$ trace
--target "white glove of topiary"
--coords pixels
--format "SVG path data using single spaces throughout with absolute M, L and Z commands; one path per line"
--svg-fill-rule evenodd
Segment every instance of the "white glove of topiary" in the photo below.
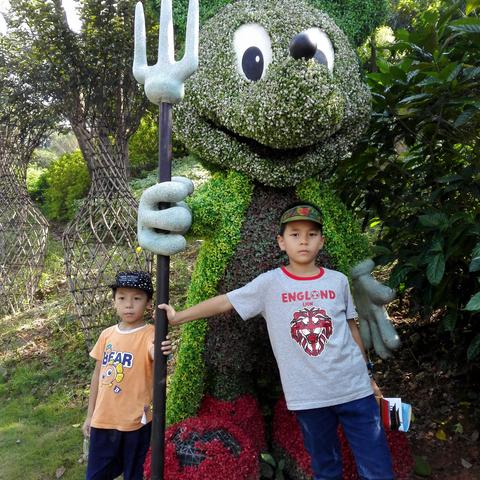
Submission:
M 386 304 L 393 300 L 395 294 L 393 290 L 386 286 L 381 284 L 372 277 L 371 272 L 375 266 L 374 262 L 369 258 L 356 266 L 351 270 L 353 293 L 355 303 L 359 317 L 359 330 L 366 349 L 373 347 L 377 354 L 384 359 L 392 356 L 392 351 L 398 348 L 401 343 L 398 335 L 389 318 L 384 306 Z
M 192 218 L 191 212 L 186 203 L 182 201 L 193 192 L 194 187 L 192 182 L 184 177 L 172 177 L 171 181 L 159 183 L 145 190 L 140 199 L 138 211 L 138 242 L 141 247 L 159 255 L 169 256 L 184 250 L 187 242 L 183 236 L 191 226 Z M 158 206 L 160 202 L 175 204 L 163 210 L 159 210 Z

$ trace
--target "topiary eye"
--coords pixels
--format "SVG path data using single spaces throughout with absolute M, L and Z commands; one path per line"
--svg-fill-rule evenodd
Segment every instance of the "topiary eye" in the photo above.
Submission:
M 237 70 L 245 80 L 253 82 L 260 80 L 264 76 L 269 65 L 272 59 L 272 53 L 270 37 L 264 28 L 258 24 L 245 24 L 238 28 L 234 34 L 233 44 L 236 55 L 236 64 Z
M 305 58 L 306 60 L 313 58 L 317 63 L 325 65 L 332 73 L 334 65 L 334 52 L 332 44 L 326 33 L 317 28 L 311 28 L 302 32 L 295 36 L 290 44 L 289 48 L 291 56 L 296 59 Z

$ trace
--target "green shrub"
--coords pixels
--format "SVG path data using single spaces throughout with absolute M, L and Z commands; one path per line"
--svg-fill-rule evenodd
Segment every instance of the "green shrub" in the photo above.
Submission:
M 90 185 L 90 178 L 87 166 L 80 151 L 78 150 L 72 153 L 63 155 L 51 164 L 46 174 L 46 179 L 48 186 L 45 192 L 44 198 L 45 198 L 44 210 L 49 219 L 58 220 L 68 220 L 72 218 L 76 210 L 75 201 L 84 197 L 88 192 Z
M 54 161 L 58 158 L 58 154 L 47 149 L 39 148 L 34 151 L 32 158 L 33 162 L 41 167 L 46 168 Z
M 158 116 L 150 110 L 141 120 L 139 127 L 129 140 L 130 177 L 134 177 L 143 176 L 150 171 L 158 168 L 158 145 L 159 139 Z M 172 153 L 174 158 L 179 158 L 187 155 L 185 148 L 181 142 L 173 135 L 172 142 Z
M 329 0 L 308 0 L 308 2 L 323 10 L 327 13 L 335 20 L 337 24 L 349 38 L 354 45 L 360 45 L 373 30 L 385 20 L 389 11 L 390 7 L 388 0 L 345 0 L 336 2 Z
M 48 187 L 47 179 L 46 177 L 47 173 L 47 169 L 42 167 L 37 164 L 32 164 L 28 166 L 26 180 L 27 190 L 31 198 L 37 203 L 41 205 L 44 203 L 44 198 L 45 192 Z
M 382 22 L 387 16 L 391 3 L 387 0 L 343 0 L 339 1 L 311 0 L 307 0 L 307 2 L 329 14 L 345 32 L 354 44 L 359 44 L 363 42 L 368 34 Z M 174 0 L 174 20 L 176 32 L 179 42 L 182 43 L 186 26 L 188 4 L 188 0 Z M 226 5 L 232 3 L 232 0 L 209 0 L 200 2 L 200 24 L 212 17 L 222 8 Z M 151 0 L 149 3 L 154 6 L 155 10 L 159 9 L 160 0 Z M 400 0 L 402 4 L 411 3 L 411 0 Z M 295 5 L 301 8 L 298 1 Z
M 480 358 L 480 325 L 474 317 L 480 310 L 480 177 L 479 172 L 480 88 L 480 58 L 478 54 L 480 22 L 474 1 L 459 2 L 444 7 L 441 11 L 427 11 L 417 18 L 414 31 L 397 30 L 395 44 L 390 47 L 391 58 L 377 58 L 378 71 L 369 75 L 374 111 L 368 137 L 357 153 L 338 170 L 337 188 L 346 204 L 365 212 L 364 227 L 375 224 L 380 227 L 379 260 L 386 263 L 396 260 L 390 280 L 391 286 L 410 293 L 414 305 L 420 305 L 419 314 L 428 317 L 435 311 L 441 319 L 440 325 L 447 334 L 449 350 L 458 355 L 461 362 Z
M 142 119 L 138 128 L 129 141 L 128 150 L 129 148 L 130 172 L 132 177 L 138 176 L 141 172 L 155 169 L 158 164 L 158 120 L 153 113 L 148 112 Z

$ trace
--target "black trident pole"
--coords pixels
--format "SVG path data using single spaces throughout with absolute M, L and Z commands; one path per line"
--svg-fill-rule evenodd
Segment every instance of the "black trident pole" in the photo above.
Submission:
M 146 34 L 144 12 L 141 2 L 137 3 L 135 14 L 135 42 L 133 68 L 133 73 L 137 81 L 145 86 L 145 93 L 151 102 L 160 106 L 159 119 L 160 134 L 159 139 L 159 183 L 171 181 L 171 160 L 172 104 L 181 101 L 183 97 L 185 80 L 194 73 L 198 65 L 198 49 L 199 9 L 198 0 L 189 0 L 185 44 L 185 53 L 181 61 L 175 62 L 174 55 L 172 0 L 161 0 L 160 22 L 158 52 L 158 61 L 154 66 L 148 66 L 146 51 Z M 161 254 L 172 250 L 151 247 L 157 255 L 156 285 L 157 283 L 155 325 L 155 342 L 152 433 L 151 442 L 151 480 L 164 480 L 164 447 L 166 408 L 166 385 L 167 369 L 166 358 L 161 352 L 161 342 L 166 339 L 168 323 L 165 311 L 158 309 L 158 304 L 169 303 L 169 256 Z M 159 205 L 160 210 L 168 208 L 170 204 L 164 203 Z M 158 231 L 164 235 L 169 232 Z M 139 218 L 139 228 L 141 228 L 141 223 Z
M 166 405 L 166 393 L 167 361 L 165 355 L 161 354 L 161 342 L 166 338 L 168 331 L 168 322 L 165 311 L 158 308 L 158 304 L 169 303 L 169 282 L 170 256 L 157 255 L 156 270 L 156 298 L 155 331 L 154 383 L 153 394 L 153 411 L 151 445 L 152 456 L 151 461 L 151 480 L 164 480 L 164 448 Z M 158 179 L 159 183 L 171 180 L 171 160 L 172 156 L 171 139 L 172 123 L 171 104 L 162 101 L 160 106 L 159 119 L 160 132 L 159 139 L 159 162 Z M 160 209 L 168 208 L 168 204 L 163 203 L 159 205 Z

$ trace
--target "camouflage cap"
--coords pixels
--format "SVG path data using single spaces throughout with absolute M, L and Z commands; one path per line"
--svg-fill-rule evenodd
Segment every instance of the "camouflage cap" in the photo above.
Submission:
M 280 220 L 280 224 L 283 224 L 294 221 L 311 221 L 318 224 L 322 227 L 322 218 L 319 210 L 311 205 L 299 205 L 291 208 L 284 212 Z

